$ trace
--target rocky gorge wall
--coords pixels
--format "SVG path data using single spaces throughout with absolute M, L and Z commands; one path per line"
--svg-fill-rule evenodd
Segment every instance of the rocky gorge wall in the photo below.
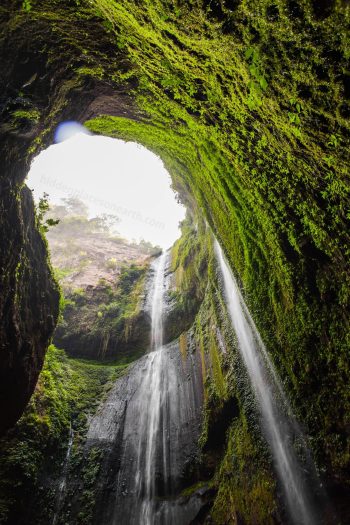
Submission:
M 348 470 L 349 224 L 349 30 L 349 4 L 345 1 L 324 2 L 281 0 L 267 0 L 168 2 L 94 0 L 90 2 L 26 1 L 4 1 L 0 7 L 2 72 L 1 77 L 1 229 L 2 328 L 2 377 L 7 378 L 9 368 L 28 385 L 25 395 L 4 381 L 4 428 L 12 423 L 26 403 L 42 365 L 44 350 L 55 321 L 57 304 L 55 285 L 50 276 L 43 251 L 39 261 L 40 279 L 35 278 L 32 261 L 23 282 L 16 270 L 23 250 L 34 246 L 38 235 L 31 210 L 24 224 L 20 211 L 32 198 L 22 197 L 21 188 L 32 156 L 51 142 L 56 123 L 69 118 L 84 122 L 94 132 L 141 142 L 161 156 L 172 176 L 175 187 L 189 207 L 198 207 L 210 223 L 239 279 L 256 322 L 291 397 L 296 412 L 307 428 L 317 461 L 336 493 L 348 486 Z M 271 504 L 268 487 L 273 483 L 258 446 L 259 440 L 243 420 L 241 425 L 231 432 L 227 450 L 234 454 L 240 481 L 232 476 L 222 496 L 238 502 L 248 517 L 251 500 L 243 499 L 242 484 L 246 452 L 259 464 L 255 491 L 246 491 Z M 35 291 L 42 289 L 38 318 L 44 321 L 35 329 L 31 322 L 31 309 L 40 303 Z M 239 370 L 232 361 L 230 377 L 238 379 Z M 223 479 L 232 467 L 228 459 L 222 470 Z M 215 395 L 224 407 L 224 389 Z M 29 284 L 36 282 L 34 296 L 29 292 Z M 16 282 L 19 301 L 14 299 Z M 18 307 L 30 302 L 30 309 Z
M 47 253 L 47 244 L 37 229 L 31 192 L 26 188 L 10 188 L 1 193 L 2 205 L 1 241 L 0 256 L 1 263 L 0 334 L 1 361 L 0 372 L 0 403 L 2 407 L 2 415 L 0 423 L 0 435 L 10 426 L 14 425 L 21 415 L 33 392 L 42 366 L 49 339 L 57 322 L 58 314 L 59 289 L 51 274 Z
M 153 388 L 139 389 L 149 370 L 152 354 L 148 354 L 150 347 L 150 328 L 144 341 L 143 357 L 139 358 L 137 351 L 126 356 L 116 341 L 112 355 L 100 356 L 100 360 L 70 358 L 65 351 L 50 347 L 35 393 L 22 418 L 0 441 L 0 522 L 8 525 L 60 523 L 89 524 L 114 521 L 115 514 L 136 511 L 132 489 L 136 466 L 135 446 L 140 435 L 140 420 L 147 407 L 142 405 L 145 395 L 152 395 Z M 176 316 L 165 331 L 165 339 L 172 341 L 164 347 L 162 371 L 166 376 L 165 402 L 160 416 L 166 425 L 169 442 L 169 479 L 163 481 L 157 472 L 157 486 L 171 485 L 170 511 L 177 520 L 186 523 L 186 516 L 194 517 L 208 500 L 207 473 L 200 485 L 201 473 L 207 467 L 201 466 L 199 440 L 202 430 L 204 381 L 201 352 L 195 344 L 193 322 L 203 296 L 197 296 L 196 310 L 191 296 L 191 311 L 184 306 L 187 285 L 193 288 L 194 270 L 201 260 L 203 246 L 202 242 L 193 243 L 193 231 L 189 218 L 183 226 L 184 234 L 166 265 L 164 281 L 166 290 L 164 318 L 182 310 L 186 317 L 180 324 Z M 152 284 L 155 272 L 149 268 L 138 295 L 145 296 L 143 311 L 150 318 Z M 182 276 L 188 275 L 180 289 L 176 283 L 173 265 L 177 267 Z M 181 262 L 187 245 L 192 246 L 191 257 L 184 266 Z M 82 344 L 68 350 L 72 355 L 87 342 L 82 333 Z M 206 281 L 206 262 L 202 263 L 201 280 Z M 166 507 L 169 496 L 160 490 Z
M 237 347 L 237 339 L 227 312 L 222 283 L 213 247 L 212 231 L 202 220 L 188 217 L 183 226 L 182 236 L 172 248 L 171 259 L 165 269 L 166 292 L 165 297 L 165 339 L 174 341 L 165 347 L 169 385 L 177 390 L 182 409 L 178 410 L 174 391 L 165 405 L 171 414 L 181 415 L 182 427 L 176 418 L 170 417 L 171 439 L 182 438 L 178 465 L 176 501 L 171 499 L 179 523 L 186 523 L 186 516 L 196 516 L 194 523 L 213 523 L 276 524 L 288 522 L 284 501 L 281 495 L 267 442 L 264 438 L 253 392 Z M 146 373 L 149 356 L 145 356 L 128 365 L 122 352 L 111 364 L 96 361 L 69 359 L 52 348 L 35 395 L 24 416 L 17 425 L 1 442 L 0 521 L 7 525 L 44 524 L 58 513 L 56 523 L 87 524 L 113 521 L 116 512 L 132 498 L 128 488 L 128 469 L 120 473 L 120 461 L 130 450 L 123 445 L 122 435 L 130 431 L 130 448 L 140 431 L 132 411 L 138 408 L 134 398 Z M 347 522 L 347 487 L 324 469 L 324 462 L 317 457 L 317 468 L 331 501 L 329 514 L 322 516 L 324 525 Z M 69 463 L 64 467 L 70 431 L 73 435 Z M 63 472 L 65 476 L 64 490 L 57 505 Z M 132 453 L 127 461 L 130 468 L 135 460 Z M 45 514 L 37 499 L 45 502 Z M 150 271 L 145 284 L 152 279 Z M 194 303 L 194 288 L 198 294 Z M 117 506 L 115 496 L 118 491 Z

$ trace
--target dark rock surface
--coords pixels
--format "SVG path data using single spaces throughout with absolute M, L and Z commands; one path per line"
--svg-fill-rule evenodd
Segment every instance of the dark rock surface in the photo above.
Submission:
M 47 249 L 35 225 L 33 199 L 29 190 L 23 184 L 34 156 L 52 143 L 55 127 L 60 121 L 68 119 L 83 120 L 101 112 L 102 108 L 115 115 L 131 115 L 130 98 L 122 94 L 116 98 L 111 97 L 113 90 L 105 83 L 86 78 L 72 79 L 72 71 L 81 61 L 81 43 L 89 47 L 83 28 L 85 22 L 81 21 L 79 37 L 75 40 L 63 36 L 64 29 L 71 18 L 66 14 L 56 28 L 61 35 L 47 28 L 38 20 L 29 20 L 20 2 L 5 1 L 0 5 L 0 54 L 2 58 L 0 68 L 0 283 L 0 409 L 1 413 L 0 436 L 18 420 L 33 392 L 43 363 L 45 352 L 57 321 L 59 294 L 47 262 Z M 90 41 L 91 46 L 107 50 L 110 43 L 96 34 Z M 15 117 L 16 111 L 24 112 L 21 117 Z M 10 19 L 14 21 L 13 25 L 6 25 Z M 96 21 L 90 21 L 97 30 Z
M 149 317 L 146 312 L 140 311 L 134 318 L 126 339 L 124 335 L 125 326 L 122 327 L 121 331 L 108 334 L 104 337 L 102 333 L 94 333 L 84 330 L 83 326 L 76 325 L 76 330 L 67 333 L 64 325 L 58 326 L 54 335 L 54 343 L 58 348 L 62 348 L 71 356 L 105 360 L 109 360 L 126 356 L 136 356 L 143 353 L 149 344 L 150 330 L 150 322 Z
M 0 222 L 0 264 L 1 268 L 0 277 L 0 349 L 1 353 L 0 368 L 0 405 L 1 409 L 0 434 L 16 422 L 27 403 L 35 387 L 38 376 L 42 366 L 47 345 L 57 320 L 59 293 L 48 267 L 46 245 L 35 226 L 32 196 L 30 191 L 25 186 L 22 191 L 17 193 L 11 190 L 1 193 L 1 216 L 7 219 Z
M 142 422 L 152 391 L 152 385 L 144 382 L 159 357 L 162 383 L 162 395 L 160 416 L 162 423 L 156 438 L 156 454 L 157 504 L 156 523 L 188 524 L 195 516 L 202 504 L 202 497 L 198 491 L 190 496 L 181 496 L 181 491 L 196 482 L 196 464 L 198 460 L 198 441 L 201 429 L 203 394 L 203 384 L 200 355 L 198 351 L 182 356 L 177 341 L 158 351 L 148 354 L 136 362 L 127 374 L 117 381 L 107 400 L 91 421 L 87 441 L 87 450 L 96 447 L 102 451 L 102 462 L 100 472 L 95 490 L 96 500 L 93 523 L 106 525 L 139 523 L 142 501 L 135 493 L 135 481 L 139 468 L 143 469 L 144 465 L 138 465 L 138 458 L 144 459 L 144 449 L 147 445 L 147 437 Z M 161 479 L 161 463 L 167 462 L 168 479 Z

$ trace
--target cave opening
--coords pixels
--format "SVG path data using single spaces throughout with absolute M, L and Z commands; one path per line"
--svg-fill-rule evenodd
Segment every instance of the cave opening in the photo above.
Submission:
M 180 235 L 179 223 L 185 218 L 186 212 L 178 194 L 172 187 L 170 176 L 159 157 L 137 142 L 129 142 L 99 135 L 93 135 L 83 126 L 74 122 L 65 122 L 58 126 L 55 133 L 55 143 L 37 156 L 32 163 L 26 182 L 33 192 L 35 203 L 39 204 L 44 195 L 52 209 L 48 215 L 53 221 L 62 220 L 73 213 L 84 216 L 90 221 L 92 227 L 109 228 L 111 232 L 135 243 L 149 243 L 156 247 L 169 248 Z
M 54 494 L 50 502 L 50 521 L 54 525 L 64 518 L 64 506 L 71 497 L 78 509 L 86 505 L 70 494 L 74 462 L 72 458 L 79 434 L 85 434 L 84 454 L 87 461 L 92 445 L 99 450 L 99 480 L 102 484 L 103 499 L 96 498 L 95 511 L 102 523 L 109 524 L 111 512 L 117 522 L 154 523 L 156 518 L 167 523 L 192 519 L 201 507 L 197 497 L 192 498 L 184 509 L 179 499 L 182 489 L 198 480 L 198 474 L 190 472 L 183 478 L 182 472 L 196 453 L 202 419 L 203 381 L 198 349 L 180 350 L 179 337 L 191 327 L 202 298 L 193 274 L 199 262 L 203 265 L 201 250 L 202 234 L 171 185 L 171 179 L 160 158 L 140 144 L 92 134 L 80 124 L 70 121 L 59 125 L 55 133 L 55 143 L 34 159 L 26 183 L 33 192 L 38 229 L 48 242 L 50 258 L 55 277 L 61 288 L 61 313 L 39 382 L 55 368 L 57 373 L 66 362 L 78 383 L 77 390 L 89 419 L 86 425 L 72 410 L 69 417 L 68 445 L 63 456 L 55 452 L 55 458 L 60 456 L 59 481 L 53 482 Z M 122 477 L 129 488 L 126 493 L 120 484 L 112 494 L 105 488 L 110 476 Z M 113 443 L 119 460 L 112 458 L 105 441 Z M 96 412 L 91 398 L 94 394 L 101 402 Z M 71 386 L 69 378 L 63 389 L 69 393 Z M 195 423 L 195 429 L 188 435 L 188 425 Z M 93 375 L 85 386 L 86 373 Z M 123 419 L 117 410 L 124 405 Z M 74 475 L 82 476 L 81 465 Z

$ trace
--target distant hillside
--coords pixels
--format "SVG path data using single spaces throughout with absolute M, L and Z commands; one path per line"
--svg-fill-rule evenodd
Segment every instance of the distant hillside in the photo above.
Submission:
M 150 323 L 148 316 L 143 307 L 147 274 L 152 257 L 160 253 L 161 249 L 143 241 L 137 244 L 131 243 L 117 235 L 114 230 L 118 217 L 107 215 L 89 219 L 85 205 L 77 199 L 69 198 L 60 206 L 52 206 L 44 219 L 59 220 L 58 224 L 50 228 L 47 234 L 51 255 L 51 261 L 65 296 L 63 314 L 54 336 L 54 341 L 57 346 L 67 351 L 70 355 L 101 359 L 132 358 L 143 353 L 148 348 Z
M 47 238 L 49 243 L 52 263 L 64 292 L 69 293 L 76 289 L 85 289 L 89 286 L 95 287 L 102 279 L 111 284 L 116 284 L 123 267 L 132 263 L 139 265 L 144 263 L 152 255 L 159 253 L 162 249 L 152 246 L 149 242 L 132 243 L 120 237 L 114 232 L 114 228 L 118 221 L 117 216 L 105 215 L 89 219 L 86 206 L 80 200 L 73 198 L 64 199 L 62 206 L 52 206 L 46 218 L 59 219 L 59 223 L 47 231 Z

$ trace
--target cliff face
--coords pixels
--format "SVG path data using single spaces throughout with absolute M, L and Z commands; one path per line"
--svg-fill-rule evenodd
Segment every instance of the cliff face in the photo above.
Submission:
M 1 245 L 0 249 L 1 269 L 1 286 L 0 311 L 1 315 L 0 334 L 1 361 L 0 372 L 0 400 L 2 411 L 0 426 L 0 433 L 16 422 L 28 402 L 36 384 L 43 363 L 48 341 L 56 324 L 58 313 L 59 291 L 48 266 L 47 246 L 36 227 L 31 193 L 25 186 L 21 191 L 13 189 L 1 195 L 2 200 Z
M 335 484 L 345 485 L 348 478 L 349 372 L 349 209 L 349 4 L 342 0 L 327 2 L 277 0 L 145 2 L 101 0 L 80 1 L 10 1 L 1 4 L 1 160 L 1 262 L 2 304 L 3 377 L 9 394 L 14 383 L 6 382 L 9 369 L 27 385 L 16 393 L 17 412 L 24 406 L 35 380 L 30 363 L 39 363 L 55 317 L 55 289 L 48 272 L 44 250 L 37 261 L 40 280 L 33 271 L 35 242 L 40 244 L 26 190 L 20 191 L 31 156 L 50 143 L 56 123 L 66 119 L 78 119 L 95 132 L 138 141 L 161 156 L 170 172 L 175 186 L 189 205 L 200 209 L 216 234 L 244 290 L 256 322 L 291 397 L 295 410 L 308 429 L 316 459 Z M 251 458 L 258 454 L 255 436 L 243 424 L 230 434 L 229 448 L 243 453 L 243 445 L 251 444 Z M 21 253 L 29 253 L 29 266 L 19 281 L 20 308 L 14 299 Z M 243 489 L 232 479 L 222 497 L 242 497 Z M 263 484 L 258 478 L 256 496 L 271 481 L 268 473 Z M 237 379 L 235 362 L 228 359 L 225 365 Z M 244 472 L 244 463 L 237 454 L 238 467 Z M 241 500 L 241 507 L 249 508 L 249 501 Z M 222 474 L 230 469 L 228 459 Z M 39 318 L 44 325 L 34 327 Z M 224 399 L 224 390 L 216 396 Z
M 145 412 L 157 408 L 157 383 L 147 380 L 154 367 L 159 366 L 161 370 L 162 388 L 159 418 L 161 422 L 160 428 L 152 429 L 156 434 L 154 452 L 152 456 L 156 497 L 154 504 L 159 508 L 154 523 L 190 523 L 203 504 L 201 494 L 183 495 L 183 490 L 194 484 L 198 479 L 199 440 L 202 422 L 203 383 L 200 352 L 194 348 L 184 354 L 180 350 L 178 341 L 173 341 L 161 350 L 162 356 L 146 355 L 139 359 L 121 379 L 114 386 L 105 404 L 101 406 L 92 420 L 87 434 L 86 449 L 86 457 L 92 449 L 99 452 L 99 467 L 93 488 L 93 510 L 87 522 L 96 525 L 103 523 L 107 525 L 117 522 L 141 523 L 143 496 L 135 497 L 135 479 L 145 474 L 147 457 L 139 451 L 147 450 L 149 436 L 147 426 L 148 419 L 144 420 Z M 68 522 L 74 522 L 74 514 L 84 511 L 81 501 L 77 501 L 76 509 L 67 516 Z
M 61 221 L 47 233 L 53 267 L 61 286 L 64 297 L 61 317 L 54 335 L 53 342 L 59 348 L 66 350 L 68 355 L 101 359 L 119 359 L 122 355 L 129 357 L 142 353 L 149 347 L 150 333 L 150 318 L 144 307 L 147 283 L 147 274 L 152 257 L 161 250 L 144 241 L 138 244 L 129 242 L 113 233 L 103 217 L 89 219 L 83 211 L 80 216 L 61 205 L 52 207 L 49 215 Z M 76 201 L 72 200 L 71 209 Z

